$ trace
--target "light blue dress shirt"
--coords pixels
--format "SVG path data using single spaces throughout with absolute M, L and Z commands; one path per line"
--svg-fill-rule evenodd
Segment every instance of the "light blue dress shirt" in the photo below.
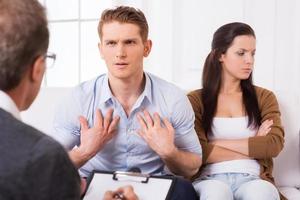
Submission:
M 118 171 L 126 171 L 133 167 L 137 167 L 141 169 L 142 173 L 157 174 L 164 174 L 164 163 L 160 158 L 137 133 L 140 128 L 136 115 L 146 109 L 152 114 L 157 111 L 162 118 L 167 118 L 172 124 L 175 130 L 175 145 L 181 150 L 197 153 L 200 157 L 202 153 L 201 147 L 198 138 L 194 129 L 194 113 L 190 103 L 184 92 L 172 84 L 165 81 L 149 73 L 145 73 L 146 81 L 144 90 L 135 103 L 128 118 L 123 108 L 116 98 L 112 95 L 108 81 L 108 76 L 105 74 L 100 76 L 95 79 L 82 83 L 73 90 L 70 96 L 59 108 L 56 113 L 54 120 L 54 136 L 68 151 L 75 146 L 80 144 L 80 125 L 78 117 L 81 115 L 86 117 L 91 128 L 94 123 L 94 113 L 97 108 L 101 110 L 103 116 L 105 116 L 108 109 L 113 107 L 114 111 L 113 115 L 120 115 L 117 134 L 90 160 L 80 169 L 81 176 L 89 176 L 93 170 Z

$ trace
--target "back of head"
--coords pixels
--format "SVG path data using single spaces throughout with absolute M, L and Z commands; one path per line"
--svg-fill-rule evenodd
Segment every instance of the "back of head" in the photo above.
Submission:
M 120 23 L 129 23 L 134 24 L 138 26 L 140 30 L 140 34 L 144 42 L 145 41 L 146 41 L 148 37 L 148 32 L 149 30 L 147 21 L 143 12 L 139 10 L 132 7 L 124 6 L 120 6 L 113 9 L 108 9 L 103 11 L 98 27 L 98 33 L 101 40 L 102 38 L 102 29 L 104 24 L 106 23 L 110 23 L 114 21 L 116 21 Z
M 42 55 L 47 51 L 49 40 L 49 33 L 47 25 L 47 21 L 44 9 L 37 0 L 0 0 L 0 74 L 0 90 L 8 91 L 18 86 L 24 74 L 38 56 Z

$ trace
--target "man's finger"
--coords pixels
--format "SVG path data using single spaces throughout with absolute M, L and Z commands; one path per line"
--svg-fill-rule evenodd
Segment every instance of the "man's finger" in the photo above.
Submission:
M 155 112 L 154 115 L 153 120 L 154 118 L 154 126 L 157 127 L 161 127 L 161 122 L 159 114 Z
M 174 129 L 172 125 L 167 118 L 164 118 L 163 121 L 166 127 L 169 131 L 172 131 Z
M 146 131 L 147 130 L 147 126 L 144 120 L 140 114 L 137 114 L 137 118 L 140 125 L 142 129 Z
M 103 200 L 112 200 L 114 196 L 114 193 L 112 191 L 108 190 L 109 191 L 106 191 L 104 195 Z
M 153 126 L 153 122 L 152 118 L 147 110 L 144 110 L 145 122 L 146 120 L 147 127 L 149 127 L 149 128 Z
M 86 179 L 85 178 L 81 178 L 81 187 L 80 185 L 81 191 L 81 195 L 85 192 L 87 184 Z
M 140 136 L 141 137 L 147 142 L 147 138 L 145 133 L 143 133 L 145 132 L 141 130 L 137 130 L 137 132 Z
M 79 120 L 80 124 L 81 132 L 86 131 L 89 127 L 88 128 L 88 123 L 85 117 L 81 116 L 80 115 Z
M 124 194 L 125 197 L 129 199 L 134 199 L 136 198 L 132 198 L 135 196 L 134 189 L 131 185 L 127 185 L 122 187 L 121 187 L 116 190 L 116 192 L 121 193 L 119 194 Z
M 119 116 L 115 116 L 113 120 L 109 126 L 108 133 L 110 133 L 114 131 L 115 130 L 117 130 L 117 128 L 120 118 Z
M 113 109 L 111 108 L 109 108 L 104 118 L 104 121 L 103 126 L 105 130 L 107 130 L 111 122 L 113 111 Z
M 103 127 L 103 117 L 100 109 L 96 109 L 95 113 L 95 117 L 94 126 L 97 127 Z

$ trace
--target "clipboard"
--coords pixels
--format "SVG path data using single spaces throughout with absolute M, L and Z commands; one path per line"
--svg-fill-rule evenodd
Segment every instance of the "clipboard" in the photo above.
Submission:
M 103 199 L 105 192 L 108 190 L 114 191 L 123 186 L 130 185 L 134 187 L 134 191 L 140 200 L 162 200 L 169 199 L 171 194 L 174 183 L 175 177 L 171 176 L 159 176 L 144 174 L 133 172 L 123 172 L 117 171 L 115 172 L 101 171 L 93 171 L 92 175 L 88 178 L 87 182 L 88 182 L 86 191 L 83 200 L 88 200 Z

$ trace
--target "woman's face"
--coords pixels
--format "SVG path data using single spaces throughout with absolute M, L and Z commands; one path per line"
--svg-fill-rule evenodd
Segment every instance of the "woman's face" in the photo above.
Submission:
M 223 76 L 226 79 L 243 80 L 248 79 L 253 70 L 254 58 L 256 47 L 256 38 L 250 35 L 242 35 L 240 36 L 236 36 L 233 41 L 231 45 L 224 54 L 222 54 L 219 60 L 221 62 L 223 70 Z

